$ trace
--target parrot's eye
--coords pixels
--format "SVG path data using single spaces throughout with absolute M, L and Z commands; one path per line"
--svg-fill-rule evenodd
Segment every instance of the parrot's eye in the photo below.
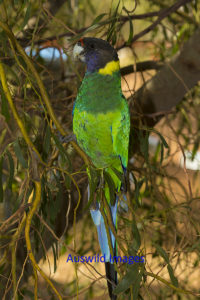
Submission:
M 94 44 L 90 44 L 90 48 L 93 49 L 95 48 L 95 45 Z

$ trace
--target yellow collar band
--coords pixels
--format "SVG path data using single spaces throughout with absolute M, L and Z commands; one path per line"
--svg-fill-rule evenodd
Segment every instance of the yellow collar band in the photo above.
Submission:
M 107 63 L 104 68 L 99 69 L 98 73 L 104 75 L 112 75 L 113 72 L 119 71 L 120 68 L 119 61 L 111 61 Z

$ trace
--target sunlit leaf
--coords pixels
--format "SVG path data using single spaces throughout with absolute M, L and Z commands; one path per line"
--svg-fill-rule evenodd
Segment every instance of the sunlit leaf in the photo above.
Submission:
M 174 286 L 178 287 L 178 281 L 174 274 L 174 272 L 170 264 L 169 263 L 167 267 L 171 281 Z
M 0 146 L 2 144 L 5 138 L 7 132 L 7 128 L 4 128 L 0 134 Z
M 23 22 L 21 26 L 22 30 L 28 22 L 30 18 L 31 9 L 31 5 L 28 5 L 26 10 Z
M 7 123 L 10 119 L 10 116 L 8 104 L 6 97 L 2 88 L 3 87 L 0 87 L 1 99 L 1 111 L 2 115 L 6 116 L 5 117 Z
M 98 15 L 94 20 L 92 23 L 92 25 L 99 23 L 105 15 L 108 15 L 105 13 L 101 13 L 103 14 Z

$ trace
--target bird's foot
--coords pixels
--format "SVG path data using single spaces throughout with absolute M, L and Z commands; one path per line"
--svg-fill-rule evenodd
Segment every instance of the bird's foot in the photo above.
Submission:
M 75 141 L 76 142 L 77 141 L 76 138 L 75 134 L 72 133 L 66 136 L 64 136 L 59 133 L 58 136 L 59 139 L 62 144 L 72 142 L 70 141 Z

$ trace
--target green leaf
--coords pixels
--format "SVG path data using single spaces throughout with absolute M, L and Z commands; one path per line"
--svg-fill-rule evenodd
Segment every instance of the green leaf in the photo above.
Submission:
M 12 156 L 9 151 L 6 152 L 9 162 L 9 176 L 8 183 L 7 185 L 10 190 L 12 190 L 12 184 L 14 176 L 14 162 Z
M 63 159 L 67 160 L 66 159 L 66 155 L 67 156 L 66 152 L 64 148 L 60 142 L 57 136 L 52 133 L 51 133 L 56 145 L 57 146 L 59 150 L 61 155 L 63 155 Z
M 10 115 L 9 111 L 8 104 L 6 97 L 2 88 L 3 87 L 0 87 L 1 97 L 1 110 L 2 116 L 3 114 L 6 120 L 7 123 L 10 119 Z
M 15 72 L 12 67 L 11 67 L 7 64 L 3 64 L 6 71 L 7 78 L 8 80 L 12 80 L 13 83 L 13 81 L 18 85 L 20 85 L 20 82 L 19 77 Z
M 151 131 L 157 134 L 161 140 L 165 148 L 169 148 L 169 146 L 163 136 L 156 130 L 151 128 Z
M 0 40 L 1 48 L 3 51 L 4 57 L 5 57 L 7 56 L 9 51 L 9 47 L 7 45 L 7 36 L 5 32 L 3 31 L 1 32 L 0 33 Z
M 64 161 L 68 163 L 68 167 L 71 169 L 72 167 L 71 160 L 70 160 L 66 151 L 62 144 L 60 142 L 58 137 L 51 132 L 51 136 L 52 136 L 55 142 L 55 143 L 59 150 L 63 160 Z
M 199 1 L 195 0 L 194 3 L 194 8 L 197 13 L 198 8 L 198 4 L 196 3 Z
M 115 25 L 117 21 L 117 14 L 120 2 L 121 1 L 119 1 L 114 12 L 112 16 L 112 20 L 113 19 L 109 27 L 108 31 L 107 40 L 108 42 L 111 41 L 112 37 L 113 37 L 113 33 L 115 28 Z M 116 36 L 116 33 L 115 34 Z
M 164 155 L 164 149 L 163 144 L 160 144 L 159 142 L 160 148 L 160 165 L 162 163 Z
M 153 243 L 158 253 L 160 254 L 167 264 L 169 264 L 169 259 L 168 255 L 162 247 L 161 247 L 157 244 Z
M 3 155 L 0 159 L 0 202 L 3 202 Z
M 61 183 L 61 177 L 60 172 L 58 176 L 55 176 L 57 182 L 57 186 L 58 190 L 56 197 L 55 206 L 56 213 L 58 213 L 60 209 L 62 204 L 63 194 L 63 187 Z
M 133 171 L 131 174 L 132 174 L 135 186 L 134 198 L 136 203 L 137 207 L 140 207 L 141 205 L 139 201 L 140 194 L 140 190 L 142 186 L 146 179 L 144 178 L 139 181 L 138 182 L 134 174 L 133 175 Z
M 31 7 L 33 7 L 29 4 L 28 3 L 28 7 L 27 7 L 23 22 L 21 26 L 21 29 L 23 29 L 28 22 L 30 17 Z
M 133 23 L 131 18 L 129 18 L 129 37 L 127 43 L 128 45 L 131 44 L 133 36 Z
M 149 146 L 148 137 L 149 139 L 149 134 L 146 132 L 144 137 L 143 133 L 141 133 L 139 138 L 140 140 L 140 149 L 144 157 L 146 162 L 148 162 L 148 158 Z
M 50 149 L 51 139 L 51 131 L 49 126 L 47 125 L 44 139 L 43 146 L 44 151 L 47 156 L 48 154 Z
M 84 207 L 84 211 L 88 211 L 88 210 L 92 203 L 94 199 L 96 192 L 96 199 L 99 195 L 98 194 L 99 191 L 97 189 L 99 182 L 100 177 L 100 173 L 99 170 L 94 169 L 91 165 L 87 170 L 89 182 L 89 191 L 90 193 L 87 205 Z
M 115 184 L 111 176 L 108 172 L 104 171 L 104 178 L 106 183 L 107 183 L 109 191 L 110 199 L 111 206 L 112 205 L 114 205 L 115 204 L 116 196 L 115 190 L 116 192 Z
M 120 282 L 118 284 L 114 290 L 113 293 L 119 295 L 117 294 L 123 293 L 128 289 L 129 289 L 131 285 L 135 283 L 139 275 L 139 266 L 136 264 L 134 264 L 127 272 Z
M 171 281 L 174 286 L 178 287 L 178 281 L 174 274 L 174 272 L 170 264 L 169 263 L 167 267 Z
M 7 130 L 8 129 L 4 128 L 1 133 L 0 136 L 0 146 L 2 144 L 6 135 L 7 131 Z
M 111 168 L 112 170 L 122 183 L 123 181 L 124 183 L 125 177 L 124 179 L 124 174 L 115 168 L 113 167 Z
M 108 15 L 105 13 L 101 13 L 103 14 L 98 15 L 94 20 L 91 25 L 93 25 L 99 23 L 105 15 Z
M 132 246 L 133 248 L 136 252 L 136 254 L 139 248 L 140 248 L 141 242 L 140 234 L 137 227 L 136 223 L 135 218 L 133 218 L 132 223 L 132 227 L 133 239 Z
M 14 151 L 18 160 L 24 168 L 28 168 L 28 166 L 27 162 L 24 157 L 22 151 L 18 140 L 14 142 L 13 145 Z
M 140 287 L 140 283 L 142 279 L 143 273 L 143 271 L 141 271 L 138 275 L 136 280 L 134 284 L 133 285 L 133 299 L 138 299 L 138 296 Z
M 52 245 L 53 254 L 54 262 L 54 274 L 56 272 L 57 266 L 57 260 L 58 256 L 57 249 L 58 251 L 57 245 L 57 241 L 55 244 L 55 248 L 54 246 L 54 242 Z

